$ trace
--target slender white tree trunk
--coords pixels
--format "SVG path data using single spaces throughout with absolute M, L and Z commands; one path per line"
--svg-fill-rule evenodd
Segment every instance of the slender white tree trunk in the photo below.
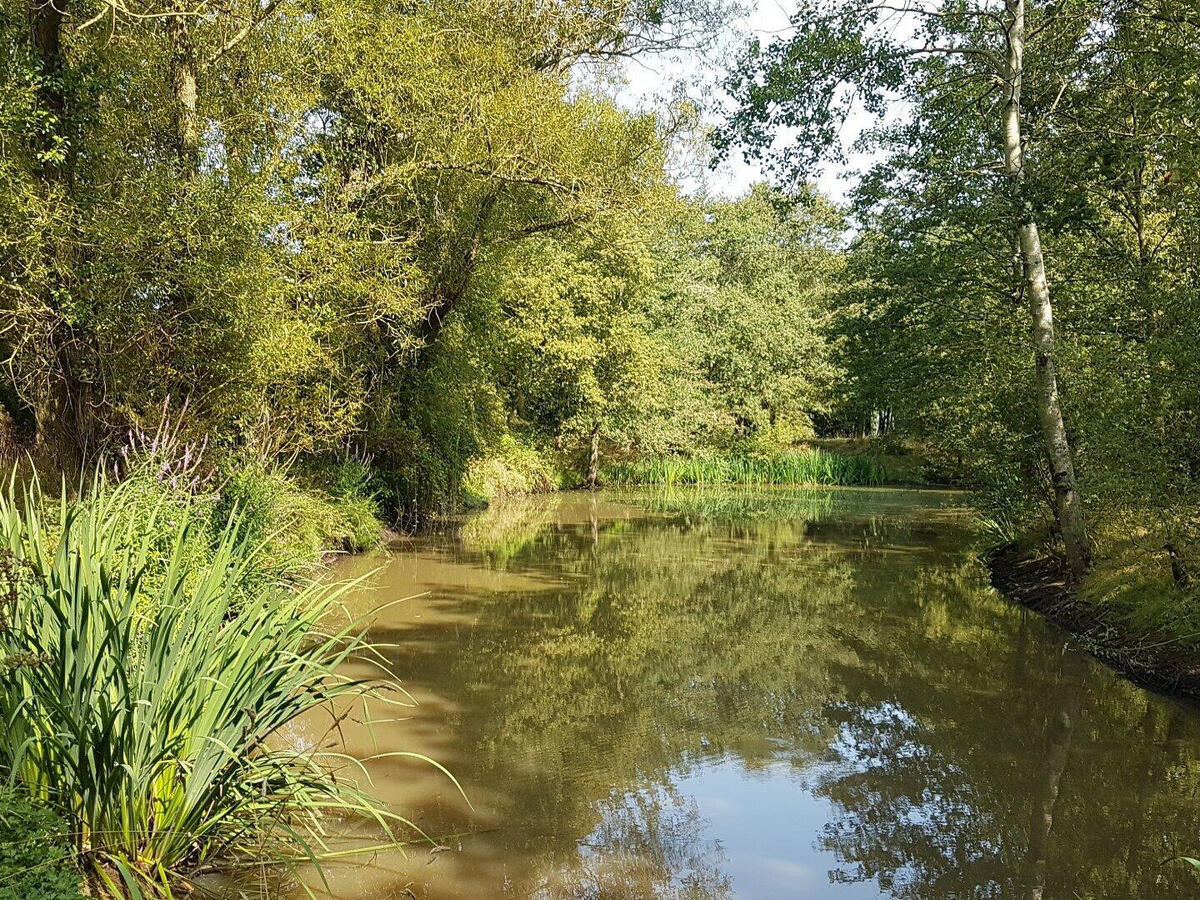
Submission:
M 1024 196 L 1025 154 L 1021 115 L 1021 98 L 1026 36 L 1026 0 L 1006 0 L 1007 14 L 1005 73 L 1007 96 L 1003 114 L 1005 170 L 1011 181 L 1020 212 L 1017 239 L 1031 324 L 1038 391 L 1039 415 L 1045 448 L 1051 465 L 1058 515 L 1072 578 L 1078 580 L 1085 574 L 1091 563 L 1091 551 L 1057 384 L 1053 311 L 1040 236 L 1031 205 Z
M 590 453 L 587 477 L 587 485 L 589 489 L 596 490 L 598 486 L 600 450 L 600 425 L 597 421 L 592 430 L 591 435 Z

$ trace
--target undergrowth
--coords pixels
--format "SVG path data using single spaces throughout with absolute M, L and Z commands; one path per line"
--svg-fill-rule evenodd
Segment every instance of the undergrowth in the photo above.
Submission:
M 1195 524 L 1165 523 L 1162 516 L 1151 517 L 1110 513 L 1094 525 L 1095 558 L 1093 567 L 1080 589 L 1081 598 L 1096 605 L 1105 615 L 1118 619 L 1135 633 L 1159 643 L 1175 644 L 1192 650 L 1200 650 L 1200 583 L 1192 569 L 1200 547 L 1195 537 Z
M 64 822 L 48 810 L 9 790 L 0 790 L 0 900 L 82 900 L 82 877 L 75 864 L 75 853 Z
M 562 486 L 564 478 L 547 453 L 523 443 L 511 435 L 505 435 L 492 449 L 469 462 L 463 483 L 464 500 L 467 506 L 479 506 L 506 498 L 553 491 Z
M 254 462 L 234 468 L 223 478 L 216 505 L 216 521 L 222 521 L 236 511 L 249 541 L 262 545 L 263 570 L 273 575 L 303 574 L 319 563 L 325 553 L 338 551 L 357 552 L 371 548 L 379 542 L 382 530 L 376 501 L 368 484 L 369 474 L 358 464 L 349 463 L 309 478 L 307 483 L 295 477 L 284 467 Z

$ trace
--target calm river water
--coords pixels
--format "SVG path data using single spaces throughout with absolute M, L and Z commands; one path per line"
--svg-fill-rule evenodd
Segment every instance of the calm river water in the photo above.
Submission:
M 1064 635 L 997 597 L 983 581 L 959 494 L 931 491 L 712 491 L 570 494 L 510 503 L 468 520 L 457 534 L 399 542 L 386 557 L 350 561 L 342 574 L 383 566 L 352 602 L 359 611 L 406 597 L 380 614 L 374 632 L 393 672 L 417 703 L 400 721 L 342 727 L 351 751 L 361 757 L 398 750 L 429 755 L 457 775 L 472 805 L 428 763 L 394 755 L 368 763 L 376 792 L 434 839 L 329 868 L 329 888 L 339 900 L 467 897 L 1024 898 L 1146 898 L 1197 897 L 1200 878 L 1166 858 L 1200 851 L 1200 720 L 1191 709 L 1132 687 L 1076 651 Z

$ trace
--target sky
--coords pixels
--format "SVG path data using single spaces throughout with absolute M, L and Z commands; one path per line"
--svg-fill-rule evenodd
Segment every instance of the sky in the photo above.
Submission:
M 719 94 L 716 88 L 723 73 L 723 65 L 705 58 L 706 54 L 686 51 L 668 56 L 625 61 L 625 84 L 618 92 L 618 101 L 632 108 L 648 108 L 664 103 L 674 84 L 682 79 L 689 85 L 689 95 L 710 98 Z M 749 0 L 747 15 L 731 25 L 725 34 L 714 37 L 713 45 L 734 51 L 744 45 L 753 34 L 764 43 L 790 34 L 791 0 Z M 755 181 L 770 180 L 765 169 L 758 163 L 747 163 L 736 150 L 731 157 L 701 179 L 684 172 L 678 175 L 688 191 L 733 198 L 743 195 Z M 870 162 L 870 157 L 849 152 L 846 164 L 826 166 L 814 180 L 821 193 L 839 202 L 845 202 L 853 181 L 853 173 Z M 863 111 L 853 114 L 843 130 L 843 142 L 847 147 L 871 120 Z M 710 123 L 718 122 L 719 110 L 711 109 L 706 116 Z

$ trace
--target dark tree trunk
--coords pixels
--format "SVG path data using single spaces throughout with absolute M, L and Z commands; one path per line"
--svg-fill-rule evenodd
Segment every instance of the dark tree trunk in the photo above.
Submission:
M 67 0 L 29 0 L 28 13 L 30 45 L 40 65 L 42 77 L 39 86 L 39 99 L 42 105 L 53 114 L 57 122 L 57 128 L 61 130 L 66 112 L 66 100 L 62 80 L 62 27 L 68 4 Z M 61 175 L 62 166 L 47 161 L 43 175 L 49 179 Z
M 488 194 L 481 203 L 467 247 L 462 252 L 454 270 L 443 274 L 440 278 L 428 310 L 418 327 L 418 336 L 423 346 L 429 346 L 436 342 L 454 310 L 466 294 L 482 248 L 484 237 L 497 197 L 494 192 Z
M 1187 570 L 1185 560 L 1174 543 L 1168 542 L 1164 548 L 1168 554 L 1174 584 L 1181 589 L 1185 589 L 1191 585 L 1190 575 Z
M 192 25 L 186 3 L 179 0 L 172 7 L 173 15 L 169 18 L 171 85 L 175 110 L 176 148 L 181 171 L 186 176 L 193 176 L 198 173 L 201 159 L 200 146 L 201 142 L 200 121 L 198 110 L 198 84 L 196 55 L 191 31 Z
M 39 65 L 41 77 L 38 89 L 39 104 L 52 115 L 53 124 L 42 137 L 41 149 L 44 155 L 38 173 L 48 193 L 59 194 L 69 189 L 69 162 L 72 157 L 70 142 L 66 141 L 65 158 L 49 152 L 64 149 L 55 145 L 66 136 L 67 100 L 63 79 L 63 27 L 70 0 L 28 0 L 27 11 L 30 47 Z M 42 425 L 61 417 L 69 405 L 68 393 L 62 384 L 52 385 L 48 403 L 59 408 L 58 412 L 46 415 L 39 421 L 38 408 L 21 395 L 17 380 L 8 376 L 14 374 L 12 356 L 15 348 L 6 341 L 0 341 L 0 354 L 6 362 L 5 383 L 0 389 L 0 400 L 8 419 L 3 425 L 5 442 L 10 448 L 32 445 L 38 438 Z M 56 309 L 58 247 L 51 241 L 43 249 L 49 275 L 45 301 L 50 309 Z M 63 343 L 56 327 L 52 346 L 48 351 L 57 359 L 63 375 L 70 369 L 61 348 Z

